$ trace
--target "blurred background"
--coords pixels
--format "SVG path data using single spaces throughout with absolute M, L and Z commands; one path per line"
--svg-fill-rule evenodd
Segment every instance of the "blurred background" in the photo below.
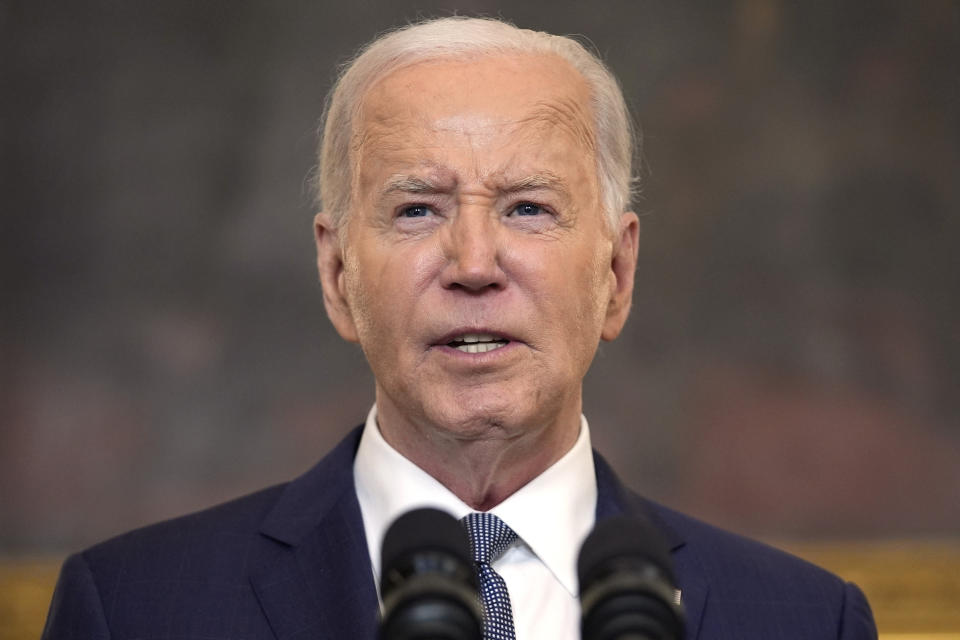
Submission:
M 302 473 L 364 417 L 373 399 L 372 380 L 358 348 L 341 342 L 326 319 L 314 267 L 309 188 L 318 118 L 338 64 L 378 32 L 420 17 L 459 13 L 499 16 L 526 27 L 586 36 L 617 74 L 644 133 L 640 258 L 632 318 L 619 341 L 602 345 L 586 384 L 585 407 L 596 445 L 630 485 L 648 496 L 735 531 L 810 549 L 824 545 L 932 544 L 960 563 L 960 222 L 960 2 L 945 0 L 787 3 L 778 0 L 527 2 L 252 1 L 70 2 L 0 0 L 0 141 L 4 197 L 0 243 L 0 555 L 10 567 L 37 559 L 49 571 L 36 585 L 42 601 L 62 555 L 131 528 L 213 504 Z M 937 589 L 960 598 L 956 580 Z

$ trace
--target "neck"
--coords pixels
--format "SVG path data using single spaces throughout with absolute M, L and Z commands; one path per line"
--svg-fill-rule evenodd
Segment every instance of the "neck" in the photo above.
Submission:
M 379 393 L 377 422 L 384 439 L 397 451 L 436 479 L 470 507 L 479 511 L 486 511 L 496 506 L 551 466 L 573 447 L 578 437 L 580 428 L 580 404 L 577 398 L 575 411 L 558 412 L 554 419 L 523 425 L 509 425 L 495 419 L 475 418 L 468 427 L 461 425 L 437 424 L 428 420 L 410 421 L 388 401 L 383 403 Z

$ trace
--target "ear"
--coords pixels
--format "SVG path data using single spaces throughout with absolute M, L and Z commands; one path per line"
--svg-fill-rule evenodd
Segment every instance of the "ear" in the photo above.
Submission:
M 618 231 L 614 239 L 610 268 L 613 282 L 605 320 L 601 334 L 601 338 L 606 341 L 611 341 L 619 335 L 627 319 L 631 305 L 638 252 L 639 222 L 637 215 L 633 212 L 626 212 L 621 215 Z
M 328 213 L 320 212 L 314 217 L 314 231 L 317 254 L 317 264 L 320 282 L 322 286 L 324 303 L 329 318 L 340 336 L 350 342 L 358 342 L 358 337 L 346 290 L 344 269 L 343 248 L 340 241 L 339 232 Z

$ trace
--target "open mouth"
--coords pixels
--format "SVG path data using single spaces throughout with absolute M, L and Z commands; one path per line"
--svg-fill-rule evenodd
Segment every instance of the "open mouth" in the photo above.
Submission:
M 456 337 L 446 345 L 466 353 L 484 353 L 498 349 L 508 344 L 509 340 L 489 334 L 465 334 Z

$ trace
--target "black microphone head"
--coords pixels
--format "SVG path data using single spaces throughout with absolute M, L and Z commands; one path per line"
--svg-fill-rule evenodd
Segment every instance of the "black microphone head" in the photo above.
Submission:
M 583 543 L 578 561 L 582 615 L 582 640 L 617 640 L 625 638 L 652 640 L 679 640 L 683 635 L 683 610 L 676 598 L 675 578 L 669 549 L 656 528 L 644 519 L 617 517 L 600 521 Z
M 420 508 L 402 514 L 388 528 L 383 540 L 381 552 L 382 570 L 381 589 L 389 589 L 391 585 L 383 583 L 390 569 L 396 569 L 406 564 L 411 554 L 420 554 L 428 552 L 450 557 L 468 567 L 472 566 L 469 542 L 464 528 L 454 517 L 443 511 L 432 508 Z
M 582 593 L 584 584 L 591 582 L 595 573 L 606 569 L 612 563 L 633 563 L 640 561 L 651 563 L 673 584 L 675 580 L 670 552 L 659 531 L 650 523 L 644 519 L 621 516 L 601 520 L 583 542 L 578 560 L 578 573 Z
M 458 521 L 448 514 L 437 509 L 423 508 L 404 513 L 392 523 L 385 534 L 381 550 L 381 596 L 384 604 L 381 622 L 381 639 L 386 640 L 481 640 L 481 609 L 477 592 L 477 584 L 466 531 Z

